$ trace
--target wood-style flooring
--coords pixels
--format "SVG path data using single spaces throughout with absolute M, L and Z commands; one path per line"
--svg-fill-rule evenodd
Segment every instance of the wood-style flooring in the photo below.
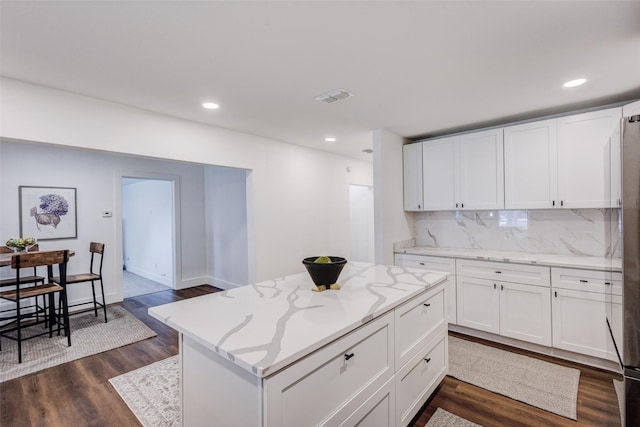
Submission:
M 0 384 L 0 427 L 29 427 L 140 426 L 139 422 L 107 380 L 178 353 L 177 332 L 146 314 L 149 307 L 218 291 L 213 287 L 204 285 L 184 290 L 158 292 L 125 300 L 121 305 L 140 319 L 157 333 L 156 337 L 81 359 L 8 381 Z M 503 426 L 620 426 L 619 415 L 612 379 L 620 377 L 610 373 L 480 340 L 473 340 L 579 369 L 581 374 L 578 398 L 578 422 L 570 420 L 456 380 L 446 377 L 434 395 L 412 422 L 412 426 L 424 426 L 438 407 L 486 427 Z

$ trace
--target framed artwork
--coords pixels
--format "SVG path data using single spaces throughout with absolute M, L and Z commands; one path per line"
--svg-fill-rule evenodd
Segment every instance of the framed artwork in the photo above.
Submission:
M 39 240 L 71 239 L 77 237 L 77 213 L 76 188 L 58 187 L 19 186 L 19 195 L 20 237 L 33 237 Z

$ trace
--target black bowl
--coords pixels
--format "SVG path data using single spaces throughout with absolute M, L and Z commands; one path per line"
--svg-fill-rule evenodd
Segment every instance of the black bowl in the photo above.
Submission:
M 347 262 L 346 258 L 331 256 L 330 255 L 331 263 L 315 263 L 315 260 L 319 257 L 310 257 L 303 259 L 302 263 L 303 263 L 316 286 L 320 286 L 323 285 L 327 287 L 336 283 L 339 276 L 344 266 Z

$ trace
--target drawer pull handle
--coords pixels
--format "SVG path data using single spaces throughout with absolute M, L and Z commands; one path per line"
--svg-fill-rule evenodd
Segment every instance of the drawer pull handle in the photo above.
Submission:
M 580 279 L 580 282 L 583 283 L 588 283 L 588 280 Z
M 432 304 L 428 303 L 425 303 L 423 305 L 426 307 L 428 307 Z
M 431 360 L 431 358 L 426 358 L 424 359 L 426 363 L 429 363 Z
M 611 282 L 606 282 L 603 284 L 607 285 L 611 285 Z
M 347 360 L 348 360 L 352 358 L 353 356 L 354 358 L 354 353 L 348 353 L 350 354 L 345 354 L 344 356 L 346 361 Z
M 496 274 L 500 274 L 503 272 L 499 271 L 495 271 Z
M 423 266 L 426 264 L 423 262 L 418 263 Z

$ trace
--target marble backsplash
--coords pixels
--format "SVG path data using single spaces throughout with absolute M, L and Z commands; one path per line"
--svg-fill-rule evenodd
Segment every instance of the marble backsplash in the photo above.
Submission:
M 621 257 L 620 238 L 620 209 L 556 209 L 558 210 L 500 211 L 451 211 L 414 213 L 414 230 L 415 242 L 417 246 L 449 248 L 465 248 L 499 250 L 510 250 L 522 252 L 590 256 Z

